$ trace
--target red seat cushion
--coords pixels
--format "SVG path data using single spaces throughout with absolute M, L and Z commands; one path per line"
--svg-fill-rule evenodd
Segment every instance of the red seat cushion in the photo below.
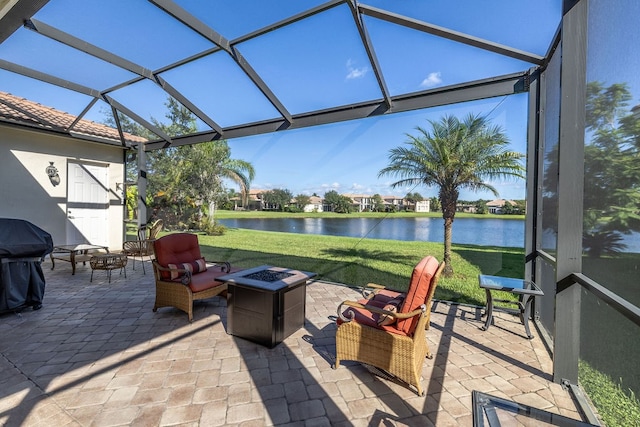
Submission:
M 218 277 L 243 270 L 239 268 L 233 268 L 228 272 L 222 270 L 221 266 L 213 266 L 208 268 L 202 273 L 192 275 L 189 285 L 190 289 L 195 293 L 221 285 L 225 282 L 217 281 Z
M 351 318 L 352 312 L 354 316 L 353 321 L 359 324 L 381 329 L 395 334 L 406 335 L 403 331 L 397 329 L 396 324 L 388 325 L 379 325 L 380 315 L 367 310 L 353 307 L 346 307 L 342 314 L 347 318 Z M 363 304 L 367 303 L 378 308 L 383 309 L 385 305 L 380 305 L 375 302 L 367 300 L 358 301 Z M 344 322 L 342 319 L 338 318 L 337 322 L 338 326 Z
M 400 292 L 384 289 L 379 290 L 376 294 L 370 299 L 376 301 L 387 304 L 386 303 L 399 297 L 406 298 L 406 292 Z
M 425 303 L 426 298 L 429 292 L 433 276 L 436 274 L 439 264 L 437 260 L 432 256 L 427 256 L 417 264 L 412 273 L 410 285 L 403 303 L 399 311 L 401 313 L 408 313 L 416 309 Z M 397 323 L 397 328 L 408 335 L 412 334 L 416 327 L 419 319 L 416 317 L 408 319 L 399 319 Z

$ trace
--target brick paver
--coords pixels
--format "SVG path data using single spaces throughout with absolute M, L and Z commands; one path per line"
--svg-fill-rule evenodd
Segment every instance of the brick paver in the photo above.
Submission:
M 335 371 L 332 367 L 335 350 L 333 317 L 339 301 L 358 298 L 357 289 L 316 281 L 307 287 L 306 326 L 272 350 L 226 334 L 226 300 L 219 298 L 195 302 L 193 323 L 188 322 L 186 313 L 166 307 L 153 314 L 154 284 L 150 265 L 145 276 L 140 268 L 127 271 L 127 278 L 114 273 L 110 284 L 104 276 L 89 282 L 90 268 L 79 265 L 74 277 L 69 266 L 60 262 L 52 272 L 48 261 L 43 266 L 47 282 L 42 310 L 0 314 L 0 426 L 20 426 L 198 425 L 202 426 L 253 425 L 363 426 L 382 425 L 470 425 L 472 416 L 471 391 L 478 390 L 574 418 L 580 418 L 569 393 L 551 380 L 552 361 L 539 338 L 524 339 L 524 329 L 513 316 L 500 313 L 495 326 L 482 332 L 481 308 L 436 302 L 431 317 L 431 327 L 427 334 L 434 358 L 424 360 L 423 385 L 427 396 L 419 396 L 404 386 L 357 363 L 346 361 Z

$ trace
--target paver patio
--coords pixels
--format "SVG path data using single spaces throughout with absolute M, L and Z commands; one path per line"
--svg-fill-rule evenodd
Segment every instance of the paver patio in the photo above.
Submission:
M 423 371 L 424 398 L 390 379 L 376 375 L 360 364 L 345 361 L 339 369 L 332 370 L 335 327 L 333 321 L 339 301 L 358 298 L 358 289 L 319 281 L 308 285 L 305 327 L 271 349 L 226 334 L 226 300 L 216 298 L 194 303 L 194 321 L 190 324 L 185 313 L 168 307 L 153 313 L 154 283 L 150 265 L 145 276 L 139 263 L 134 272 L 129 265 L 126 278 L 114 269 L 110 284 L 104 272 L 96 271 L 90 284 L 91 267 L 79 265 L 75 276 L 64 262 L 51 272 L 49 260 L 42 264 L 47 281 L 42 310 L 0 314 L 0 426 L 112 426 L 123 425 L 252 426 L 273 425 L 318 426 L 354 426 L 405 425 L 470 426 L 472 422 L 471 390 L 477 390 L 574 418 L 581 418 L 568 391 L 551 381 L 552 361 L 541 339 L 528 340 L 516 317 L 499 312 L 495 324 L 487 331 L 480 331 L 482 308 L 438 302 L 434 304 L 428 338 L 434 358 L 425 360 Z

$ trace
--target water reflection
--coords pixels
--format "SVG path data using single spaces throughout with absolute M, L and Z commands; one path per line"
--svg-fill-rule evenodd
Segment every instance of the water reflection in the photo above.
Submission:
M 400 240 L 405 241 L 423 241 L 442 242 L 444 237 L 444 227 L 442 218 L 295 218 L 223 219 L 219 220 L 224 226 L 232 228 L 242 228 L 266 231 L 287 232 L 307 234 L 315 234 L 364 238 Z M 524 247 L 524 220 L 484 219 L 461 218 L 454 221 L 452 239 L 454 243 L 510 247 Z
M 361 238 L 384 239 L 408 241 L 421 241 L 442 242 L 444 237 L 444 227 L 442 218 L 388 218 L 290 218 L 222 219 L 218 222 L 230 228 L 241 228 L 268 231 L 354 237 Z M 524 248 L 524 220 L 491 218 L 482 219 L 468 218 L 459 218 L 454 221 L 452 243 Z M 632 233 L 623 237 L 623 242 L 626 246 L 625 252 L 640 253 L 640 233 Z M 543 235 L 543 240 L 547 239 L 545 248 L 551 248 L 555 246 L 554 236 Z

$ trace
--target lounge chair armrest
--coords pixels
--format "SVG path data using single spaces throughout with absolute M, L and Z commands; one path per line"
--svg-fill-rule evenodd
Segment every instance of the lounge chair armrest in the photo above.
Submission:
M 364 298 L 370 299 L 378 293 L 383 290 L 389 290 L 395 292 L 401 293 L 405 291 L 399 291 L 395 289 L 386 287 L 386 286 L 374 283 L 369 283 L 362 288 L 362 294 Z
M 364 298 L 369 299 L 373 297 L 380 290 L 385 288 L 383 287 L 385 286 L 374 283 L 369 283 L 363 287 L 361 292 Z
M 181 283 L 185 286 L 191 284 L 191 279 L 192 273 L 186 269 L 172 268 L 164 267 L 159 264 L 155 261 L 153 261 L 154 267 L 160 272 L 166 272 L 170 273 L 173 272 L 177 272 Z M 172 279 L 167 281 L 173 281 Z
M 375 283 L 368 283 L 366 286 L 366 288 L 384 289 L 387 288 L 383 285 L 382 285 Z
M 223 261 L 206 261 L 207 265 L 207 268 L 214 267 L 218 267 L 222 269 L 220 270 L 228 274 L 231 270 L 231 266 L 229 262 Z
M 422 313 L 426 312 L 426 306 L 423 304 L 419 307 L 411 312 L 407 313 L 400 313 L 386 310 L 373 306 L 364 305 L 360 303 L 353 301 L 344 301 L 338 305 L 337 312 L 339 318 L 345 322 L 349 322 L 353 320 L 353 316 L 349 318 L 343 315 L 343 306 L 352 307 L 366 310 L 372 313 L 376 313 L 382 315 L 387 315 L 393 317 L 395 320 L 400 319 L 406 319 L 411 318 Z

